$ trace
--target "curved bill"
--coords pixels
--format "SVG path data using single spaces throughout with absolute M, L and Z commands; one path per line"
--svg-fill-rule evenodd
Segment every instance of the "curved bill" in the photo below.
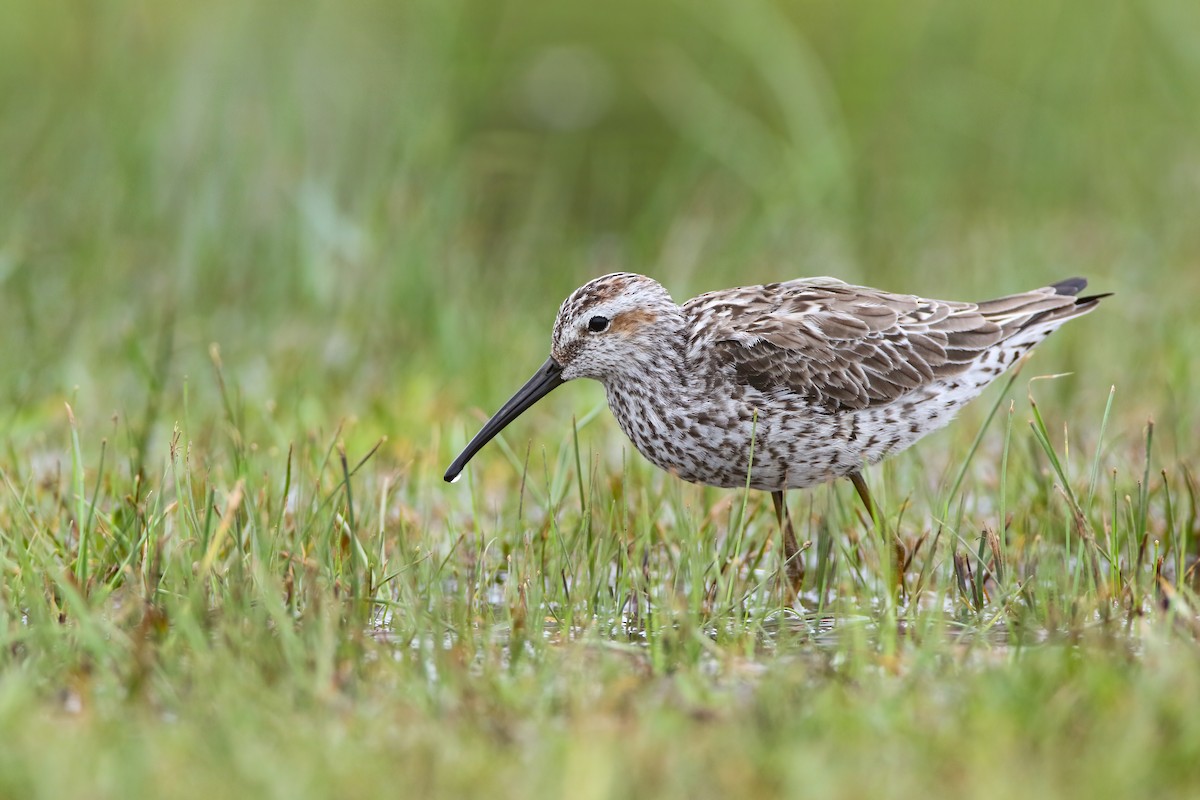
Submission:
M 448 468 L 444 476 L 445 481 L 454 482 L 472 457 L 504 428 L 522 413 L 555 388 L 565 382 L 561 376 L 562 367 L 552 358 L 548 358 L 533 376 L 503 406 L 480 430 Z

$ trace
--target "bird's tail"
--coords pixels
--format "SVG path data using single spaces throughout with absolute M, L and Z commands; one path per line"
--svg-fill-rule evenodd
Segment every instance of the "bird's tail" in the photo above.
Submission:
M 1086 279 L 1076 277 L 1067 279 L 1033 291 L 1004 297 L 978 304 L 978 311 L 986 318 L 999 325 L 1006 334 L 1003 341 L 1006 348 L 1030 348 L 1068 320 L 1090 312 L 1109 294 L 1078 296 L 1087 284 Z
M 1004 334 L 997 354 L 1001 363 L 1007 366 L 1012 365 L 1068 320 L 1091 312 L 1107 294 L 1079 296 L 1087 284 L 1086 279 L 1076 277 L 1067 279 L 1033 291 L 985 302 L 978 305 L 979 312 L 1000 326 Z

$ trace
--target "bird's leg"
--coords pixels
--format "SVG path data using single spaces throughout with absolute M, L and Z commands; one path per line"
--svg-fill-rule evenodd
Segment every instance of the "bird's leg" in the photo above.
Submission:
M 874 524 L 880 527 L 886 537 L 886 530 L 881 512 L 874 502 L 867 485 L 861 473 L 857 471 L 848 475 Z M 903 586 L 903 572 L 907 565 L 907 550 L 897 534 L 891 535 L 898 580 Z
M 865 507 L 869 517 L 873 520 L 879 520 L 879 515 L 877 510 L 861 472 L 853 472 L 848 476 L 857 492 Z
M 783 491 L 773 491 L 771 494 L 776 514 L 777 520 L 783 535 L 785 573 L 793 591 L 798 595 L 802 588 L 805 571 L 805 567 L 786 505 Z

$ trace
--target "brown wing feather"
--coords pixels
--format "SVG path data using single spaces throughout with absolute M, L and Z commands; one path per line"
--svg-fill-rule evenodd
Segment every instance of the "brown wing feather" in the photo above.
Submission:
M 844 284 L 826 278 L 735 289 L 703 295 L 685 304 L 684 311 L 693 317 L 693 353 L 699 355 L 701 338 L 710 356 L 724 366 L 737 382 L 770 393 L 784 391 L 797 394 L 814 405 L 836 412 L 887 404 L 920 387 L 965 371 L 984 351 L 1032 323 L 1074 315 L 1083 311 L 1060 285 L 977 304 L 930 300 Z

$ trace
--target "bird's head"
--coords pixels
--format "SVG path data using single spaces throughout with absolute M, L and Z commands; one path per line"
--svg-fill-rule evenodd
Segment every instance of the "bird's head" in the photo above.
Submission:
M 593 280 L 573 292 L 561 305 L 554 327 L 550 358 L 560 366 L 562 380 L 586 377 L 604 381 L 620 378 L 631 369 L 638 369 L 647 351 L 647 340 L 654 337 L 656 329 L 679 313 L 668 292 L 656 280 L 634 273 L 613 273 Z
M 563 302 L 555 322 L 550 357 L 534 375 L 483 427 L 445 472 L 445 481 L 455 481 L 472 456 L 513 420 L 556 387 L 569 380 L 582 377 L 593 378 L 606 383 L 631 377 L 638 371 L 651 367 L 656 349 L 653 345 L 656 330 L 678 320 L 679 310 L 663 287 L 652 279 L 634 273 L 613 273 L 595 279 L 576 290 Z

